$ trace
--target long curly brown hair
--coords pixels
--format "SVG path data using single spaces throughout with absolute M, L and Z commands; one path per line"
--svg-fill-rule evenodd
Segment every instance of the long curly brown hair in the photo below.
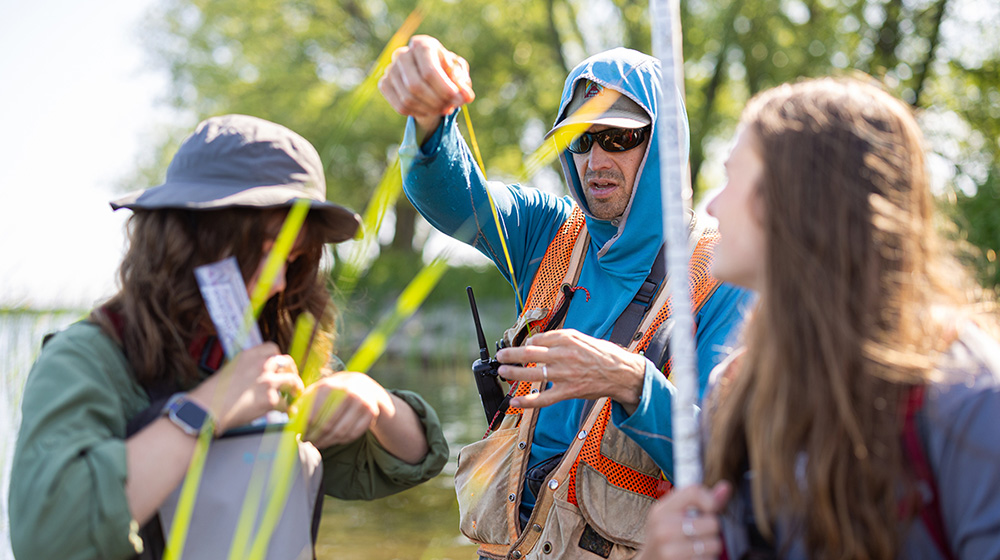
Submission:
M 193 272 L 196 267 L 233 256 L 237 259 L 245 282 L 249 281 L 263 256 L 263 243 L 276 237 L 286 210 L 270 209 L 230 208 L 210 211 L 164 210 L 138 210 L 127 220 L 128 247 L 119 269 L 120 291 L 91 315 L 91 319 L 117 338 L 117 333 L 106 310 L 118 315 L 124 324 L 121 343 L 138 381 L 146 387 L 164 383 L 189 388 L 199 382 L 201 377 L 188 347 L 196 338 L 215 333 Z M 262 338 L 276 343 L 283 352 L 288 351 L 297 317 L 305 312 L 311 313 L 318 321 L 312 348 L 327 355 L 332 351 L 334 332 L 334 307 L 320 267 L 324 243 L 328 236 L 322 221 L 309 214 L 304 229 L 301 255 L 287 266 L 286 289 L 266 303 L 259 319 Z
M 753 136 L 765 169 L 757 185 L 766 242 L 763 286 L 758 307 L 744 331 L 745 353 L 708 405 L 712 417 L 706 456 L 706 483 L 727 480 L 740 485 L 747 467 L 753 472 L 750 486 L 756 522 L 769 537 L 777 518 L 800 520 L 799 530 L 812 559 L 894 559 L 900 547 L 900 491 L 909 496 L 915 485 L 905 465 L 901 440 L 903 400 L 912 386 L 927 383 L 947 328 L 934 312 L 939 304 L 953 306 L 967 300 L 946 260 L 935 232 L 921 131 L 907 106 L 875 86 L 861 81 L 828 78 L 781 86 L 755 96 L 744 111 L 742 124 Z

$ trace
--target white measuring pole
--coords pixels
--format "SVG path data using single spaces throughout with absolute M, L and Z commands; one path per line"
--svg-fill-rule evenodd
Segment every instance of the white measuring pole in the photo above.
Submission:
M 690 256 L 687 211 L 689 200 L 685 195 L 689 181 L 687 162 L 683 156 L 683 148 L 686 144 L 682 101 L 679 97 L 683 89 L 683 63 L 680 21 L 680 0 L 650 0 L 653 53 L 661 62 L 661 82 L 662 96 L 658 103 L 657 119 L 660 159 L 664 238 L 667 246 L 666 260 L 668 284 L 671 300 L 671 316 L 674 322 L 670 346 L 672 362 L 671 379 L 677 390 L 672 401 L 672 431 L 674 462 L 674 485 L 678 488 L 701 482 L 702 474 L 697 426 L 693 413 L 697 400 L 698 389 L 692 308 L 688 267 Z

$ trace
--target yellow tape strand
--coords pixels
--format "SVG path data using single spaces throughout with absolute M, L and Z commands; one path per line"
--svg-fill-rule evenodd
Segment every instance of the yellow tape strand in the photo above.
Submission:
M 264 267 L 250 297 L 250 308 L 254 318 L 258 318 L 267 299 L 279 271 L 285 264 L 307 216 L 310 205 L 309 199 L 297 199 L 290 209 L 265 262 Z
M 545 141 L 531 154 L 526 159 L 520 182 L 526 182 L 540 170 L 556 159 L 563 150 L 564 146 L 587 130 L 591 125 L 585 122 L 575 124 L 565 125 L 554 135 Z M 574 116 L 579 116 L 589 120 L 605 112 L 622 95 L 616 90 L 607 86 L 602 94 L 594 97 L 585 103 L 575 112 L 567 117 Z
M 279 440 L 266 492 L 269 497 L 259 530 L 246 557 L 250 560 L 257 560 L 265 557 L 273 531 L 279 521 L 294 477 L 293 472 L 297 455 L 297 443 L 304 432 L 315 407 L 320 407 L 317 425 L 324 425 L 331 417 L 346 395 L 341 391 L 332 391 L 321 404 L 308 397 L 293 406 L 289 420 Z M 382 354 L 393 331 L 421 305 L 448 267 L 445 257 L 440 256 L 419 271 L 400 296 L 393 311 L 382 318 L 377 326 L 365 339 L 345 368 L 351 371 L 367 371 Z M 236 552 L 243 552 L 254 519 L 241 513 L 241 521 L 238 534 L 242 537 L 243 542 L 231 548 L 230 559 L 241 558 Z M 313 324 L 306 320 L 300 320 L 297 325 L 293 346 L 296 351 L 306 345 L 301 342 L 306 336 L 304 332 L 312 329 Z M 314 377 L 310 372 L 314 367 L 318 372 L 317 352 L 311 352 L 311 345 L 302 360 L 304 364 L 303 377 Z M 260 481 L 253 486 L 259 493 Z
M 513 288 L 515 293 L 519 309 L 523 309 L 523 302 L 521 294 L 513 267 L 506 241 L 506 236 L 501 224 L 495 202 L 487 185 L 486 190 L 487 197 L 490 205 L 491 211 L 500 241 Z M 485 180 L 487 177 L 486 170 L 475 135 L 470 116 L 466 105 L 462 105 L 462 111 L 464 116 L 472 147 L 478 164 Z
M 351 92 L 346 103 L 347 107 L 342 117 L 330 136 L 331 140 L 328 145 L 342 136 L 344 131 L 376 93 L 378 81 L 391 61 L 392 54 L 397 48 L 405 46 L 422 21 L 427 9 L 428 1 L 423 1 L 410 13 L 401 26 L 390 39 L 378 57 L 374 66 L 363 82 Z
M 209 444 L 213 436 L 211 425 L 205 424 L 198 437 L 193 455 L 186 475 L 182 485 L 180 495 L 171 530 L 165 548 L 163 560 L 177 560 L 182 555 L 193 511 L 193 506 L 203 471 L 208 452 Z
M 246 492 L 228 558 L 232 560 L 241 560 L 259 553 L 262 548 L 266 552 L 270 537 L 280 519 L 281 508 L 275 515 L 274 510 L 283 506 L 287 499 L 288 488 L 280 484 L 281 481 L 292 480 L 296 463 L 293 459 L 298 456 L 297 449 L 298 438 L 303 433 L 311 411 L 312 401 L 295 404 L 305 410 L 292 414 L 281 435 L 274 445 L 266 445 L 263 439 L 256 455 L 276 458 L 271 468 L 266 493 L 263 485 L 265 473 L 264 463 L 255 461 L 250 483 Z M 303 312 L 297 319 L 289 354 L 295 361 L 306 388 L 319 379 L 322 356 L 314 350 L 313 344 L 316 331 L 316 320 L 310 312 Z M 263 495 L 269 496 L 264 516 L 252 543 L 251 538 Z M 252 550 L 247 551 L 248 544 Z
M 396 328 L 421 305 L 448 267 L 444 255 L 438 257 L 421 269 L 399 297 L 393 310 L 382 317 L 374 329 L 368 334 L 346 366 L 347 371 L 367 372 L 384 351 L 389 338 Z
M 373 194 L 363 214 L 360 236 L 355 239 L 355 244 L 350 254 L 345 261 L 337 280 L 337 287 L 346 294 L 353 290 L 357 282 L 364 273 L 366 268 L 365 260 L 373 244 L 377 242 L 377 235 L 388 209 L 396 203 L 402 191 L 402 179 L 400 171 L 400 162 L 398 154 L 392 164 L 387 168 Z

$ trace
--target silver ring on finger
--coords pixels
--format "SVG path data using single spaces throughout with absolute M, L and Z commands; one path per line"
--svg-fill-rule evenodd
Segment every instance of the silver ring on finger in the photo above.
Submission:
M 685 518 L 682 523 L 681 528 L 682 528 L 682 532 L 686 537 L 691 538 L 695 536 L 695 530 L 693 525 L 693 521 L 689 518 Z
M 701 540 L 693 540 L 693 551 L 696 556 L 701 556 L 705 553 L 706 549 L 704 542 Z
M 543 364 L 542 368 L 543 378 L 543 387 L 547 386 L 548 382 L 548 380 L 547 365 Z

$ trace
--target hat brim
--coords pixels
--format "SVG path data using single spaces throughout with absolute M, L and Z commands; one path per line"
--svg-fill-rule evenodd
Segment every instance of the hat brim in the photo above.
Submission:
M 361 223 L 360 216 L 348 208 L 329 202 L 303 197 L 303 187 L 299 185 L 261 185 L 249 188 L 243 183 L 237 185 L 213 184 L 211 190 L 203 183 L 172 182 L 147 189 L 133 192 L 110 202 L 113 211 L 122 208 L 135 210 L 180 209 L 206 211 L 237 207 L 261 209 L 289 208 L 298 199 L 305 199 L 310 201 L 310 212 L 316 213 L 325 223 L 328 234 L 326 242 L 337 243 L 353 238 Z
M 602 125 L 617 128 L 626 128 L 631 129 L 642 128 L 649 125 L 650 121 L 644 122 L 630 116 L 616 116 L 606 114 L 597 118 L 581 118 L 572 116 L 561 121 L 548 132 L 544 138 L 548 139 L 561 129 L 569 125 L 579 124 Z

